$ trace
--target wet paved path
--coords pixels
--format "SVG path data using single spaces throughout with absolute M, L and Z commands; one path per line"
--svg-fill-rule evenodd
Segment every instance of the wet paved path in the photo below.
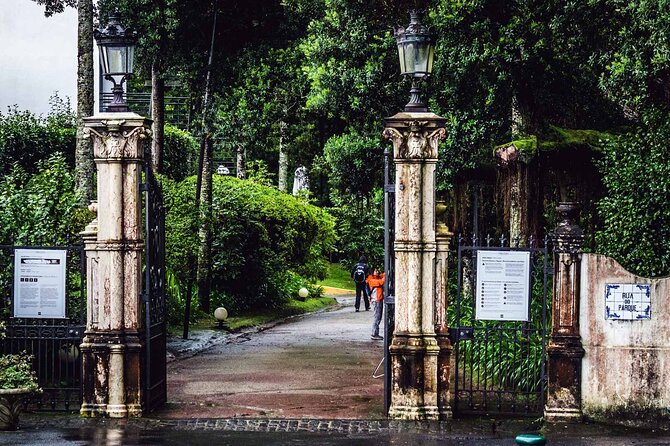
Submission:
M 383 378 L 374 379 L 372 375 L 383 355 L 382 341 L 370 340 L 372 312 L 354 312 L 352 297 L 337 297 L 342 306 L 334 310 L 321 312 L 292 319 L 263 331 L 232 336 L 222 344 L 215 345 L 189 358 L 168 363 L 168 406 L 152 416 L 163 418 L 181 418 L 265 417 L 282 418 L 374 419 L 383 417 Z

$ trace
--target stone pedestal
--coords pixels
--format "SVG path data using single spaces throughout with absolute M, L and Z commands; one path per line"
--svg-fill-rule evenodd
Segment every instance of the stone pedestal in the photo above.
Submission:
M 440 387 L 438 380 L 443 379 L 444 365 L 439 373 L 440 354 L 441 350 L 436 331 L 438 316 L 444 310 L 436 308 L 438 298 L 436 256 L 437 251 L 435 209 L 435 165 L 437 161 L 439 140 L 445 138 L 444 119 L 432 113 L 403 112 L 385 120 L 384 136 L 392 141 L 396 171 L 395 188 L 395 304 L 395 330 L 390 347 L 392 388 L 389 418 L 416 420 L 438 419 L 440 415 L 439 399 Z M 451 415 L 448 409 L 443 411 L 443 416 Z M 449 350 L 445 344 L 445 353 Z
M 140 416 L 142 412 L 140 340 L 139 336 L 142 283 L 142 253 L 143 247 L 140 186 L 144 149 L 144 141 L 150 134 L 151 121 L 133 113 L 105 113 L 84 119 L 86 131 L 93 140 L 95 162 L 97 169 L 97 221 L 91 223 L 83 234 L 87 256 L 87 327 L 81 348 L 83 364 L 83 403 L 80 411 L 82 415 L 115 417 Z
M 581 364 L 584 354 L 579 331 L 580 285 L 582 231 L 576 222 L 579 215 L 579 207 L 577 203 L 560 203 L 557 209 L 560 221 L 555 232 L 554 285 L 551 334 L 547 348 L 548 356 L 548 391 L 544 417 L 549 421 L 576 421 L 582 418 L 581 401 Z

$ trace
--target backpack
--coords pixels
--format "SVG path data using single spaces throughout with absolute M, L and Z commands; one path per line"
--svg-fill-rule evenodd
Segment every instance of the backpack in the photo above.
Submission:
M 365 281 L 365 269 L 364 265 L 360 264 L 357 264 L 354 271 L 353 278 L 355 283 L 364 283 Z

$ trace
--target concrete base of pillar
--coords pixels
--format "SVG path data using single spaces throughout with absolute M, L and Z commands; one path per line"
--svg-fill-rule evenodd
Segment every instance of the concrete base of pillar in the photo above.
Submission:
M 545 407 L 544 415 L 545 421 L 554 423 L 559 422 L 579 422 L 583 419 L 583 415 L 581 410 L 573 408 L 553 408 Z
M 389 418 L 393 419 L 421 421 L 426 420 L 440 420 L 440 415 L 437 406 L 394 406 L 392 405 L 389 410 Z
M 103 417 L 107 416 L 107 404 L 97 404 L 83 403 L 80 409 L 80 415 L 84 417 L 92 417 L 94 418 L 99 417 Z
M 111 404 L 107 406 L 107 416 L 111 418 L 124 418 L 128 416 L 128 407 L 124 404 Z

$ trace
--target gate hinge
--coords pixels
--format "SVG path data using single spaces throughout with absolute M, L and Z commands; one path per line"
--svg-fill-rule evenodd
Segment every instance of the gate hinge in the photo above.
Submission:
M 139 187 L 141 192 L 147 192 L 149 189 L 148 185 L 145 181 L 144 183 L 140 183 Z
M 149 301 L 149 294 L 146 292 L 142 292 L 141 295 L 141 299 L 142 303 L 148 303 Z
M 449 338 L 452 344 L 456 343 L 457 341 L 466 340 L 474 340 L 474 327 L 449 327 Z
M 387 192 L 391 193 L 395 193 L 395 184 L 387 184 L 385 185 L 384 186 L 384 191 Z

